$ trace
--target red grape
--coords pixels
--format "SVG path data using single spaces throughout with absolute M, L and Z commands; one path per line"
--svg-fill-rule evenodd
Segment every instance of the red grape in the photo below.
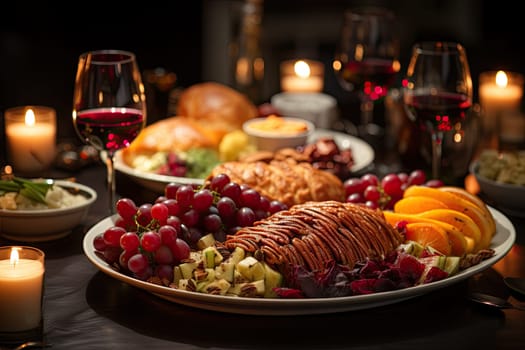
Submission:
M 135 251 L 139 248 L 140 244 L 140 239 L 137 233 L 135 232 L 125 232 L 120 238 L 120 247 L 125 250 L 128 251 Z
M 193 208 L 199 212 L 203 212 L 207 210 L 213 203 L 214 197 L 211 191 L 207 189 L 202 189 L 200 190 L 194 194 L 193 203 Z
M 160 246 L 161 244 L 161 236 L 155 231 L 147 231 L 142 234 L 141 240 L 140 238 L 140 243 L 142 247 L 145 251 L 152 252 L 156 251 Z
M 113 226 L 106 229 L 106 230 L 103 235 L 104 241 L 107 246 L 114 247 L 120 247 L 120 239 L 122 235 L 126 233 L 126 231 L 124 228 L 117 226 Z
M 133 200 L 132 200 L 128 198 L 119 198 L 121 199 L 117 200 L 116 207 L 117 212 L 123 219 L 127 220 L 127 221 L 131 219 L 132 220 L 137 211 L 137 208 Z

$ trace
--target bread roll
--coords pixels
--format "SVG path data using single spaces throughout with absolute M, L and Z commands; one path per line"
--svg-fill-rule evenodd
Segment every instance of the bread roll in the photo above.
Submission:
M 246 96 L 235 90 L 225 85 L 214 82 L 205 82 L 190 86 L 181 93 L 177 106 L 177 115 L 184 116 L 220 133 L 224 136 L 227 133 L 237 129 L 241 129 L 243 123 L 247 120 L 258 116 L 258 109 Z

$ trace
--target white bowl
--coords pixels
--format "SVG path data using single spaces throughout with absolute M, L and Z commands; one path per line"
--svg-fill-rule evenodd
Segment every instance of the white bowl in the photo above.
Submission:
M 17 241 L 26 242 L 36 242 L 54 240 L 67 236 L 76 226 L 80 225 L 87 215 L 90 207 L 97 198 L 96 192 L 90 187 L 74 182 L 62 180 L 54 180 L 55 184 L 76 194 L 80 194 L 86 197 L 86 201 L 66 208 L 52 209 L 39 209 L 17 210 L 0 209 L 0 235 L 6 238 Z
M 470 167 L 470 173 L 474 175 L 479 185 L 482 196 L 486 197 L 488 203 L 496 207 L 506 213 L 514 216 L 525 217 L 525 186 L 505 183 L 492 180 L 479 174 L 479 161 L 474 161 Z
M 254 123 L 260 123 L 264 118 L 256 118 L 246 121 L 243 125 L 243 130 L 248 136 L 258 150 L 263 151 L 269 151 L 273 152 L 283 148 L 293 148 L 304 145 L 307 143 L 309 137 L 315 130 L 315 126 L 312 122 L 305 119 L 292 117 L 278 117 L 285 122 L 301 123 L 306 126 L 306 130 L 299 132 L 284 132 L 277 130 L 261 130 L 254 127 Z

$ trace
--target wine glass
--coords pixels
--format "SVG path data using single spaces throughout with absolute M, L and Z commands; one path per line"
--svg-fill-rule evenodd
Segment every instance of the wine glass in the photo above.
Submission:
M 403 82 L 404 104 L 408 116 L 417 126 L 424 136 L 430 137 L 432 148 L 432 176 L 436 179 L 441 179 L 443 142 L 446 136 L 463 137 L 459 131 L 463 130 L 472 104 L 473 89 L 469 65 L 465 49 L 461 44 L 454 42 L 430 41 L 414 44 L 406 74 L 406 78 Z
M 345 11 L 337 45 L 333 67 L 339 83 L 344 90 L 358 93 L 360 104 L 360 124 L 358 128 L 359 132 L 362 136 L 374 135 L 379 137 L 383 132 L 383 128 L 374 122 L 374 104 L 384 98 L 388 92 L 388 88 L 392 86 L 400 69 L 399 56 L 399 41 L 397 33 L 397 21 L 394 13 L 385 8 L 375 7 L 363 7 Z
M 74 88 L 72 120 L 77 133 L 82 140 L 96 148 L 105 160 L 107 171 L 107 180 L 110 212 L 115 213 L 115 183 L 114 158 L 116 151 L 126 147 L 133 141 L 144 127 L 146 122 L 146 105 L 144 88 L 136 58 L 134 53 L 118 50 L 100 50 L 82 53 L 79 58 Z

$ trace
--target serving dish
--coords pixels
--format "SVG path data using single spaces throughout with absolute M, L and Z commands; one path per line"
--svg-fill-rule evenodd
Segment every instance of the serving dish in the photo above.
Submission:
M 314 142 L 321 137 L 332 137 L 337 144 L 342 149 L 351 149 L 354 159 L 354 164 L 351 169 L 353 172 L 357 172 L 367 167 L 373 162 L 375 155 L 373 148 L 366 142 L 359 138 L 342 133 L 325 129 L 315 129 L 310 135 L 307 140 L 308 144 Z M 162 175 L 135 169 L 126 164 L 123 160 L 121 150 L 115 153 L 115 169 L 134 180 L 138 184 L 154 192 L 162 194 L 167 183 L 176 182 L 186 184 L 202 184 L 204 179 L 196 178 L 190 178 Z
M 470 173 L 473 174 L 480 188 L 481 193 L 486 197 L 488 202 L 493 202 L 492 204 L 505 213 L 514 216 L 525 217 L 525 186 L 505 183 L 492 180 L 479 174 L 479 169 L 480 165 L 478 161 L 474 161 L 470 166 Z
M 26 242 L 35 242 L 55 240 L 66 236 L 71 233 L 72 229 L 81 224 L 87 215 L 90 207 L 98 197 L 96 191 L 89 187 L 75 182 L 63 180 L 52 180 L 54 184 L 63 188 L 74 194 L 80 194 L 86 198 L 86 200 L 68 207 L 62 208 L 17 210 L 0 209 L 0 235 L 6 238 L 17 241 Z
M 96 236 L 115 223 L 116 216 L 107 217 L 92 227 L 85 236 L 83 242 L 83 249 L 86 256 L 99 270 L 116 279 L 130 285 L 147 291 L 156 296 L 169 301 L 197 308 L 228 313 L 251 315 L 294 315 L 334 313 L 371 308 L 395 303 L 431 292 L 462 281 L 488 268 L 504 257 L 512 247 L 516 236 L 515 228 L 507 217 L 497 210 L 489 207 L 497 223 L 497 231 L 490 246 L 496 251 L 494 255 L 478 264 L 443 280 L 404 289 L 373 294 L 333 298 L 278 299 L 252 298 L 213 295 L 174 289 L 141 281 L 118 272 L 110 267 L 106 262 L 96 255 L 93 246 L 93 241 Z

